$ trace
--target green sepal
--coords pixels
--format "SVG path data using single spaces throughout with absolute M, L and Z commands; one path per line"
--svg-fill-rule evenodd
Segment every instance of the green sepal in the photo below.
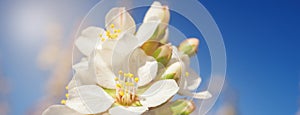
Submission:
M 176 73 L 169 73 L 171 74 L 167 74 L 161 77 L 163 78 L 160 79 L 175 79 L 175 77 Z

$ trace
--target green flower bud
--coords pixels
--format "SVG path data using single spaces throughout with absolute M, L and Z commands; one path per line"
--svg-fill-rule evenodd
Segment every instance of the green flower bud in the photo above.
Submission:
M 170 44 L 166 44 L 162 46 L 161 46 L 155 50 L 152 56 L 158 61 L 156 62 L 159 62 L 163 64 L 164 65 L 168 65 L 166 64 L 170 61 L 172 54 L 172 48 Z
M 144 43 L 141 47 L 141 49 L 143 49 L 146 54 L 150 56 L 152 56 L 155 50 L 162 45 L 160 42 L 154 41 L 148 41 Z
M 174 115 L 188 115 L 194 111 L 195 110 L 195 106 L 193 102 L 188 100 L 183 99 L 179 99 L 173 102 L 172 103 L 170 106 L 171 110 L 173 114 Z
M 167 67 L 166 71 L 163 73 L 161 79 L 171 79 L 178 80 L 180 76 L 182 67 L 180 62 L 175 62 L 177 63 L 174 63 Z
M 190 55 L 188 56 L 193 56 L 197 51 L 199 43 L 199 40 L 196 38 L 191 38 L 187 39 L 180 44 L 178 49 L 185 54 Z

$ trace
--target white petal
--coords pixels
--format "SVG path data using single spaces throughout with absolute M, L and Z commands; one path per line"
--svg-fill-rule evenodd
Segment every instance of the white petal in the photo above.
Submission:
M 192 91 L 197 89 L 199 86 L 201 82 L 201 78 L 195 71 L 190 68 L 188 70 L 189 76 L 185 77 L 182 77 L 182 81 L 180 81 L 185 83 L 184 87 L 183 85 L 180 85 L 180 88 L 185 89 Z
M 192 97 L 196 99 L 208 99 L 212 97 L 212 94 L 208 91 L 196 92 L 192 92 L 188 90 L 184 90 L 180 89 L 179 92 L 179 94 L 186 96 L 188 96 Z
M 163 20 L 164 16 L 164 9 L 163 11 L 162 6 L 160 2 L 155 1 L 154 3 L 153 1 L 153 3 L 145 15 L 143 22 L 147 22 L 154 21 Z
M 125 9 L 125 7 L 122 7 L 118 8 L 114 8 L 110 10 L 107 14 L 105 18 L 105 22 L 107 27 L 107 30 L 111 30 L 109 31 L 113 32 L 113 29 L 120 29 L 122 31 L 126 31 L 133 34 L 134 33 L 136 29 L 135 25 L 135 21 L 134 20 L 131 16 Z M 115 27 L 113 28 L 108 27 L 112 24 L 114 24 Z
M 125 72 L 129 72 L 128 67 L 129 69 L 130 64 L 129 59 L 130 55 L 138 46 L 138 42 L 137 38 L 133 35 L 129 33 L 123 33 L 122 35 L 121 33 L 120 39 L 117 41 L 115 49 L 113 50 L 112 59 L 112 66 L 113 72 L 117 73 L 120 69 L 121 70 Z
M 170 74 L 175 73 L 175 76 L 172 78 L 176 78 L 174 79 L 182 77 L 181 76 L 181 75 L 184 65 L 180 62 L 176 62 L 167 67 L 166 71 L 163 71 L 165 72 L 161 75 L 164 76 Z
M 198 92 L 194 94 L 193 98 L 202 99 L 208 99 L 212 97 L 212 94 L 208 91 L 201 91 L 203 92 Z
M 95 114 L 100 113 L 105 111 L 114 103 L 114 99 L 105 92 L 101 87 L 94 85 L 87 85 L 83 86 L 79 86 L 69 90 L 69 98 L 66 102 L 66 106 L 67 106 L 83 114 Z
M 72 66 L 73 69 L 77 71 L 77 70 L 84 69 L 88 69 L 88 60 L 84 58 L 80 61 L 80 62 Z
M 172 46 L 172 57 L 170 57 L 176 59 L 176 58 L 181 56 L 182 54 L 179 52 L 177 47 L 176 46 Z
M 185 67 L 189 67 L 190 65 L 190 57 L 188 55 L 184 54 L 181 56 L 181 61 L 184 63 Z
M 144 18 L 143 23 L 156 22 L 160 23 L 158 27 L 156 28 L 155 35 L 154 34 L 151 38 L 156 40 L 160 40 L 163 39 L 165 33 L 167 32 L 166 29 L 168 25 L 170 17 L 170 13 L 168 7 L 166 6 L 162 6 L 159 2 L 155 1 L 151 6 L 147 12 Z
M 104 29 L 97 27 L 93 26 L 89 26 L 91 27 L 88 27 L 81 32 L 81 36 L 89 38 L 99 38 L 99 35 L 104 33 L 105 32 Z
M 107 49 L 111 51 L 113 50 L 117 41 L 118 40 L 112 39 L 107 39 L 101 44 L 102 48 L 101 46 L 102 49 Z
M 110 67 L 106 64 L 110 62 L 108 62 L 102 59 L 104 58 L 102 57 L 106 58 L 104 57 L 108 56 L 107 58 L 111 59 L 111 57 L 107 55 L 111 55 L 112 54 L 108 54 L 96 52 L 93 56 L 92 54 L 89 64 L 90 62 L 90 68 L 93 72 L 96 77 L 96 80 L 99 85 L 106 88 L 113 89 L 115 88 L 115 80 L 114 82 L 115 75 L 112 71 Z
M 112 52 L 113 54 L 112 49 L 103 49 L 98 51 L 97 52 L 97 57 L 95 58 L 102 58 L 100 59 L 102 60 L 98 59 L 100 60 L 98 61 L 104 61 L 100 63 L 107 65 L 105 66 L 111 67 L 112 61 Z
M 78 69 L 75 73 L 71 81 L 69 82 L 68 87 L 69 89 L 73 89 L 72 88 L 84 85 L 95 85 L 96 83 L 96 77 L 91 74 L 91 71 L 87 69 Z
M 150 39 L 153 34 L 154 34 L 156 29 L 158 26 L 160 22 L 148 22 L 146 23 L 142 23 L 138 30 L 136 34 L 136 36 L 138 39 L 138 44 L 141 45 L 149 39 Z
M 143 23 L 154 22 L 161 22 L 161 23 L 157 29 L 157 35 L 160 35 L 156 37 L 160 38 L 164 36 L 160 36 L 164 34 L 161 33 L 164 33 L 166 28 L 168 25 L 170 18 L 170 12 L 168 7 L 166 6 L 162 6 L 159 2 L 155 1 L 151 6 L 147 12 L 144 18 Z
M 104 30 L 102 28 L 94 27 L 90 27 L 86 28 L 86 29 L 82 31 L 81 36 L 79 36 L 79 37 L 75 42 L 75 44 L 79 50 L 80 51 L 85 55 L 88 56 L 90 55 L 96 46 L 97 40 L 99 39 L 99 35 L 104 33 Z
M 146 55 L 144 51 L 140 48 L 137 48 L 133 50 L 129 56 L 129 61 L 130 65 L 129 68 L 131 73 L 136 74 L 137 74 L 137 71 L 139 68 L 140 67 L 144 65 L 145 65 L 146 61 L 152 61 L 156 60 L 153 57 L 149 56 Z M 154 59 L 154 60 L 150 60 L 153 59 Z
M 169 28 L 166 28 L 163 38 L 159 41 L 162 43 L 167 43 L 169 38 Z
M 156 82 L 148 89 L 139 97 L 144 98 L 140 101 L 143 106 L 150 107 L 155 107 L 160 105 L 165 102 L 174 95 L 176 94 L 179 89 L 175 80 L 174 80 L 168 79 L 170 80 L 161 80 Z
M 64 105 L 53 105 L 49 107 L 41 114 L 44 115 L 84 115 L 77 112 L 76 111 L 71 109 Z
M 154 79 L 155 79 L 157 73 L 158 67 L 158 63 L 155 61 L 150 61 L 152 62 L 148 61 L 150 62 L 146 62 L 146 64 L 138 69 L 138 73 L 139 79 L 138 86 L 143 86 L 149 83 Z
M 170 65 L 174 63 L 179 61 L 183 62 L 183 63 L 185 67 L 189 67 L 190 63 L 190 59 L 188 55 L 187 55 L 182 52 L 178 51 L 178 48 L 174 46 L 172 46 L 172 50 L 173 48 L 172 52 L 172 56 L 170 61 L 168 65 Z
M 109 110 L 110 115 L 111 114 L 112 115 L 139 115 L 143 113 L 148 110 L 148 108 L 143 106 L 137 107 L 127 107 L 121 106 L 117 106 L 112 108 Z
M 148 56 L 142 49 L 138 48 L 136 49 L 135 49 L 129 57 L 129 64 L 130 62 L 129 70 L 130 70 L 129 72 L 134 74 L 135 75 L 139 77 L 138 87 L 139 86 L 143 86 L 147 84 L 153 80 L 156 76 L 158 67 L 157 62 L 152 56 Z

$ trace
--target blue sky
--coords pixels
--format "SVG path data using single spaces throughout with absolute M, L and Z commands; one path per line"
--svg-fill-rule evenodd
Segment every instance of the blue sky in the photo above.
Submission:
M 214 18 L 223 36 L 226 48 L 227 58 L 227 74 L 226 79 L 236 91 L 239 97 L 238 104 L 238 110 L 243 115 L 289 115 L 294 114 L 298 111 L 299 93 L 300 61 L 300 2 L 295 0 L 288 0 L 284 1 L 274 0 L 246 0 L 242 1 L 238 0 L 222 1 L 218 0 L 200 0 Z M 76 0 L 40 2 L 36 1 L 10 1 L 0 1 L 0 25 L 2 25 L 0 29 L 0 67 L 7 78 L 10 84 L 12 90 L 8 100 L 12 110 L 11 114 L 15 115 L 24 114 L 28 108 L 33 105 L 42 94 L 44 85 L 48 71 L 41 71 L 36 65 L 36 56 L 41 48 L 46 42 L 44 33 L 33 35 L 29 34 L 30 32 L 39 33 L 40 26 L 49 21 L 55 21 L 63 25 L 65 30 L 64 37 L 69 38 L 76 29 L 79 22 L 87 12 L 98 0 L 92 0 L 86 1 Z M 31 19 L 46 20 L 36 22 L 35 28 L 24 28 L 27 24 L 19 23 L 24 19 L 28 19 L 25 21 L 32 21 Z M 205 55 L 206 43 L 199 47 L 204 49 L 198 56 L 200 61 L 210 58 Z M 186 33 L 195 33 L 193 28 L 184 31 Z M 30 15 L 32 12 L 40 14 L 40 16 Z M 204 63 L 203 68 L 209 67 L 208 63 Z M 70 42 L 67 38 L 64 42 Z M 207 76 L 209 72 L 203 72 Z M 28 30 L 23 33 L 22 30 Z M 188 26 L 188 23 L 184 25 Z
M 202 0 L 202 4 L 208 9 L 218 25 L 222 33 L 226 47 L 228 63 L 227 74 L 227 79 L 237 91 L 240 99 L 238 104 L 241 114 L 246 115 L 274 115 L 293 114 L 297 111 L 299 94 L 300 58 L 300 41 L 299 37 L 300 29 L 299 15 L 300 11 L 299 6 L 299 1 L 293 0 L 284 1 L 272 0 L 263 0 L 240 1 L 236 0 L 228 1 L 208 1 Z

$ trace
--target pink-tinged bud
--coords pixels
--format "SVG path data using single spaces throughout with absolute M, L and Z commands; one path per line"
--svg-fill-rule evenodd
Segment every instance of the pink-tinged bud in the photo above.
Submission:
M 195 109 L 195 104 L 190 100 L 183 99 L 179 99 L 173 102 L 172 103 L 170 106 L 172 113 L 178 115 L 188 115 L 194 111 Z
M 197 50 L 198 50 L 199 40 L 196 38 L 191 38 L 187 39 L 180 44 L 178 49 L 185 54 L 189 55 L 190 56 L 194 56 L 192 55 L 196 54 Z
M 143 49 L 146 54 L 150 56 L 152 56 L 155 50 L 161 46 L 163 45 L 159 42 L 155 41 L 148 41 L 144 43 L 141 47 L 141 49 Z
M 158 61 L 156 62 L 159 62 L 163 64 L 163 65 L 167 65 L 171 58 L 172 54 L 172 48 L 170 44 L 166 44 L 162 46 L 161 46 L 155 50 L 152 56 Z

